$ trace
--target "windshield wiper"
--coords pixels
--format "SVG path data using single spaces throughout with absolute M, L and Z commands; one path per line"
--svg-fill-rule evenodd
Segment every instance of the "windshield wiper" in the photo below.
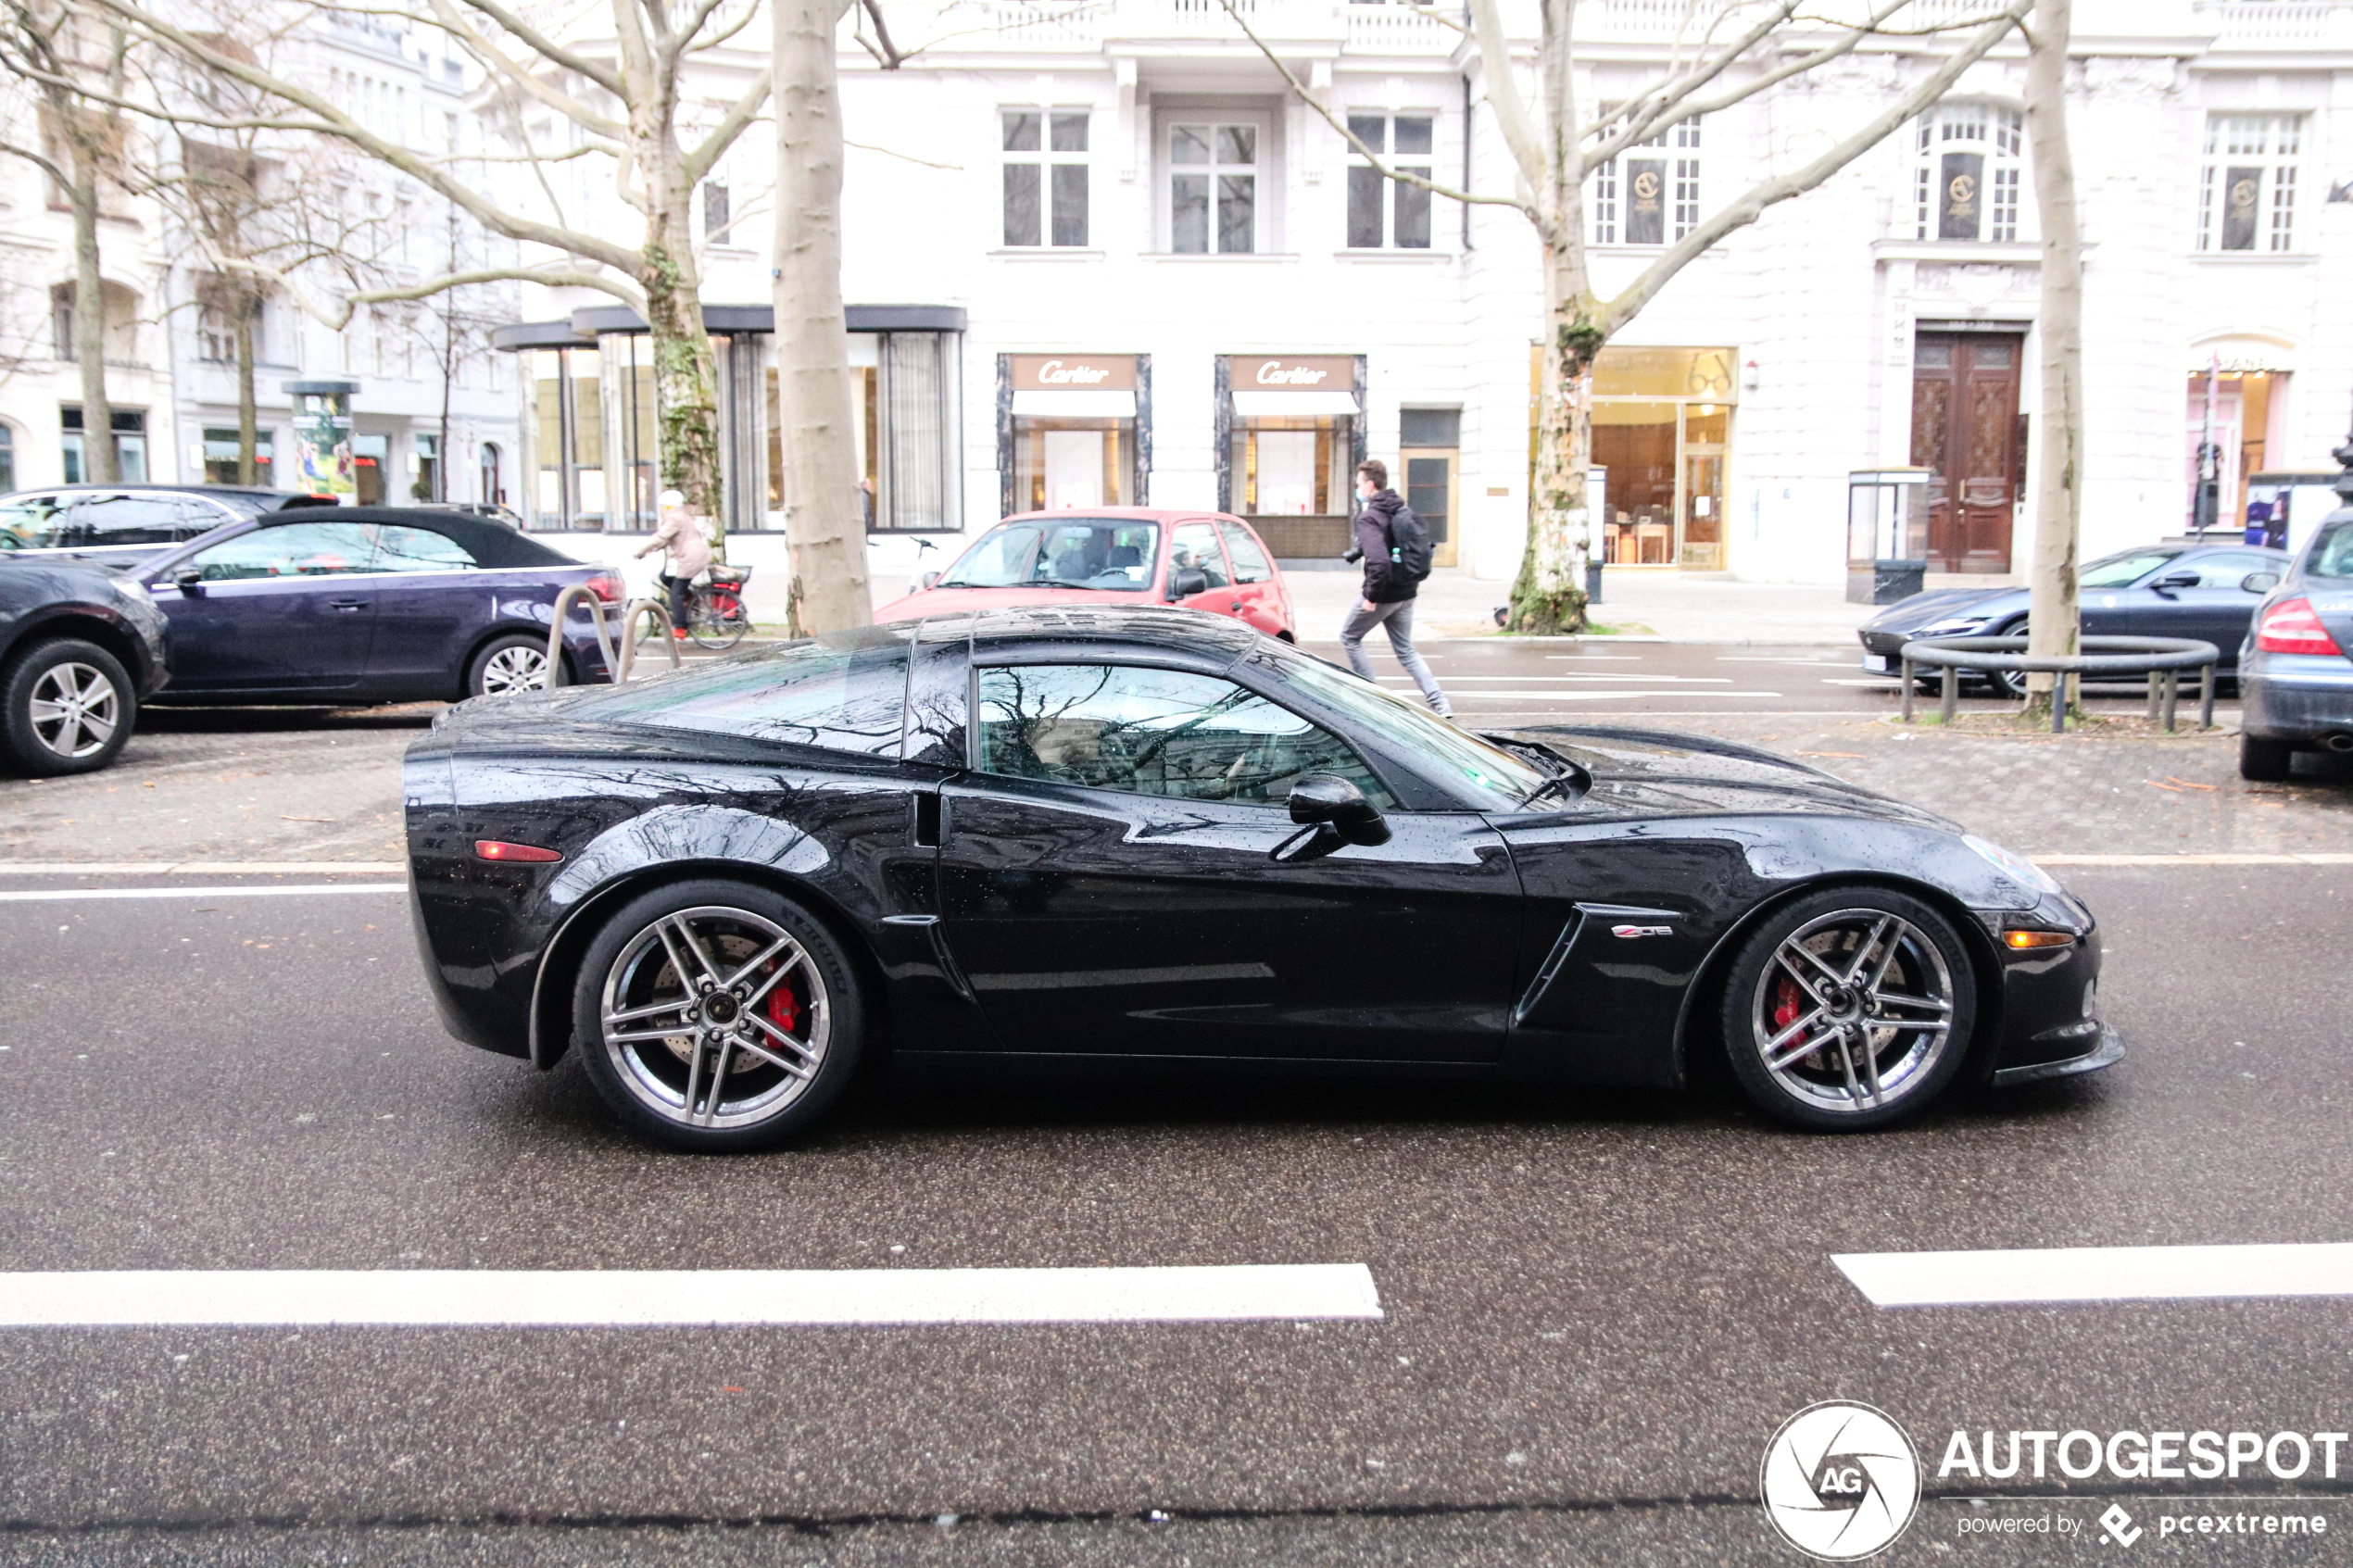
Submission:
M 1573 775 L 1566 771 L 1548 776 L 1516 802 L 1517 809 L 1525 809 L 1551 793 L 1560 792 L 1565 799 L 1570 797 L 1567 787 L 1574 782 Z

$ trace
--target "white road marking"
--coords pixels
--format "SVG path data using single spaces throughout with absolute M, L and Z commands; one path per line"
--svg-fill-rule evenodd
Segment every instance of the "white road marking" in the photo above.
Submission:
M 0 903 L 194 897 L 224 898 L 293 896 L 407 893 L 409 884 L 402 883 L 357 883 L 334 884 L 233 886 L 189 886 L 149 888 L 64 888 L 0 891 Z
M 2027 858 L 2043 866 L 2259 866 L 2280 865 L 2353 865 L 2353 854 L 2281 854 L 2189 853 L 2171 854 L 2033 854 Z
M 1508 674 L 1501 675 L 1452 675 L 1447 678 L 1454 682 L 1521 682 L 1593 683 L 1605 682 L 1663 684 L 1730 684 L 1731 677 L 1694 677 L 1608 673 L 1578 673 L 1554 676 Z M 1412 677 L 1404 675 L 1382 675 L 1378 680 L 1392 683 L 1411 683 Z
M 1875 1307 L 2262 1298 L 2353 1296 L 2353 1243 L 2098 1248 L 1834 1255 L 1832 1261 Z
M 104 862 L 41 861 L 0 861 L 0 874 L 135 875 L 277 874 L 346 875 L 405 875 L 409 867 L 402 861 L 182 861 L 153 860 Z
M 1856 678 L 1823 678 L 1819 683 L 1825 684 L 1896 692 L 1900 692 L 1902 685 L 1900 678 L 1860 679 Z
M 1572 660 L 1641 661 L 1641 656 L 1586 654 L 1554 655 L 1545 656 L 1548 659 Z
M 1504 692 L 1465 690 L 1453 694 L 1457 701 L 1524 700 L 1530 701 L 1563 702 L 1652 698 L 1715 699 L 1728 697 L 1779 697 L 1784 694 L 1768 691 L 1740 692 L 1717 689 L 1705 692 L 1684 692 L 1661 690 L 1556 691 L 1525 691 Z
M 1823 668 L 1856 668 L 1855 661 L 1850 659 L 1838 659 L 1775 658 L 1757 656 L 1718 656 L 1717 662 L 1764 663 Z
M 190 1271 L 0 1273 L 0 1327 L 207 1326 L 642 1326 L 1181 1322 L 1380 1318 L 1384 1315 L 1370 1271 L 1362 1264 L 1221 1266 L 741 1271 Z

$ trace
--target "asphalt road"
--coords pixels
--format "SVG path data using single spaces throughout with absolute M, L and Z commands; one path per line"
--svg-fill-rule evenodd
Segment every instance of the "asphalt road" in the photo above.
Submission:
M 0 1330 L 0 1561 L 14 1562 L 1793 1562 L 1754 1503 L 1762 1445 L 1783 1419 L 1816 1399 L 1863 1399 L 1891 1412 L 1930 1453 L 1951 1429 L 2345 1429 L 2353 1379 L 2353 1299 L 1878 1311 L 1829 1261 L 1837 1251 L 2345 1239 L 2353 1074 L 2340 1023 L 2353 950 L 2353 867 L 2174 865 L 2068 872 L 2108 925 L 2106 1010 L 2132 1053 L 2104 1078 L 1984 1097 L 1890 1135 L 1828 1139 L 1772 1130 L 1724 1098 L 1257 1084 L 925 1097 L 875 1080 L 806 1148 L 724 1160 L 658 1153 L 617 1133 L 574 1065 L 545 1076 L 445 1038 L 424 992 L 397 894 L 0 902 L 0 1268 L 843 1268 L 1361 1261 L 1387 1310 L 1378 1323 L 815 1329 Z M 2043 1499 L 1976 1509 L 1933 1499 L 1885 1562 L 2120 1561 L 2091 1524 L 2121 1484 L 2042 1482 Z M 2342 1563 L 2353 1513 L 2343 1480 L 2294 1486 L 2337 1532 L 2324 1540 L 2142 1543 L 2154 1561 Z M 2071 1518 L 2074 1537 L 1961 1536 L 1963 1515 Z

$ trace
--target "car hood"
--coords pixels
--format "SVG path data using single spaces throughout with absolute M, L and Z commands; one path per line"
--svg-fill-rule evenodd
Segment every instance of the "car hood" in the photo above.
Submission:
M 1768 751 L 1711 737 L 1616 727 L 1531 726 L 1505 732 L 1511 737 L 1541 744 L 1587 770 L 1594 784 L 1579 806 L 1612 815 L 1693 815 L 1809 814 L 1866 818 L 1960 833 L 1957 823 Z
M 1956 617 L 1966 611 L 1975 614 L 1990 614 L 2003 607 L 1996 602 L 2015 597 L 2022 607 L 2026 597 L 2025 591 L 2011 587 L 1941 589 L 1916 595 L 1894 604 L 1865 623 L 1865 630 L 1911 631 Z

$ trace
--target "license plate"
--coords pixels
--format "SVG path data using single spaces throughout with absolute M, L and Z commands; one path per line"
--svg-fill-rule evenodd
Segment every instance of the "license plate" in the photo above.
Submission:
M 1895 656 L 1867 653 L 1862 656 L 1861 668 L 1868 671 L 1882 673 L 1892 673 L 1897 671 L 1899 661 Z

